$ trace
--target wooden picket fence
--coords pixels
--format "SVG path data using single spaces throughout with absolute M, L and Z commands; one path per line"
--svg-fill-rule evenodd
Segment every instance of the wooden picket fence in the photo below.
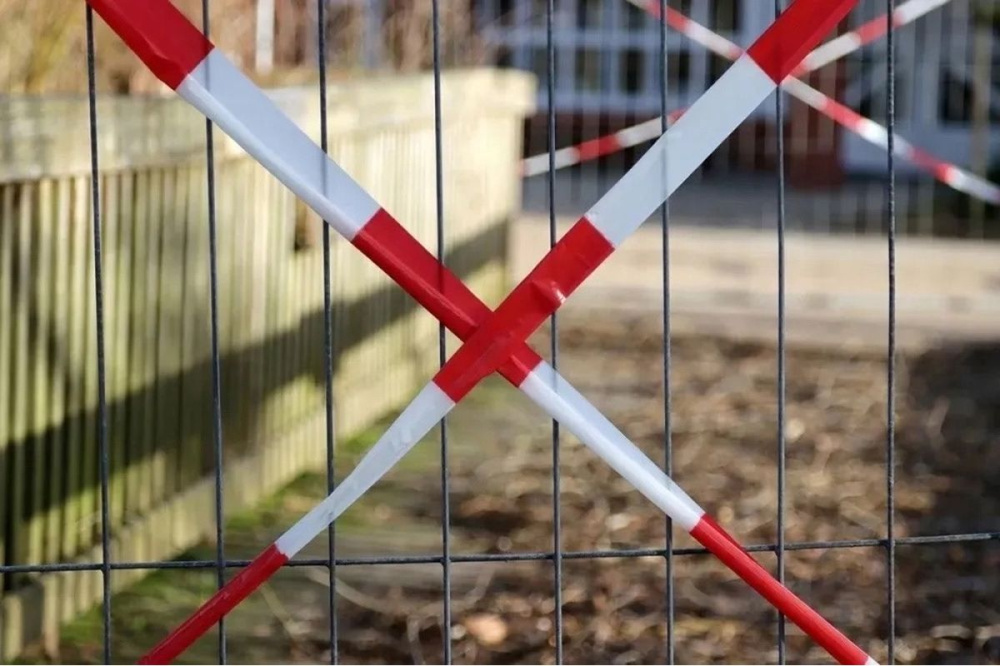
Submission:
M 103 212 L 110 507 L 113 561 L 141 561 L 171 557 L 215 530 L 209 308 L 209 249 L 204 120 L 176 98 L 107 98 L 98 101 L 101 208 Z M 0 564 L 99 563 L 101 516 L 97 424 L 97 373 L 88 106 L 85 99 L 0 99 L 0 428 Z M 218 251 L 226 509 L 238 510 L 325 459 L 323 265 L 320 221 L 228 138 L 216 132 Z M 470 69 L 444 75 L 444 192 L 448 264 L 488 301 L 504 290 L 506 223 L 518 208 L 522 121 L 534 102 L 533 81 L 520 73 Z M 336 427 L 341 437 L 355 432 L 396 407 L 426 380 L 437 362 L 437 323 L 348 244 L 333 242 Z M 335 158 L 429 247 L 434 247 L 436 217 L 432 80 L 424 75 L 336 85 L 330 88 L 330 149 Z M 11 659 L 31 641 L 55 638 L 60 624 L 101 599 L 99 571 L 0 576 L 0 659 Z M 274 99 L 314 137 L 319 135 L 319 99 L 315 87 L 273 90 Z M 116 570 L 115 588 L 135 580 L 142 571 Z

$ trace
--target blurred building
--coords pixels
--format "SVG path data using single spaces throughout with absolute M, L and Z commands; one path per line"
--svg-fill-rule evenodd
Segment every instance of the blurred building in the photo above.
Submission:
M 997 21 L 983 13 L 978 0 L 955 0 L 897 32 L 897 127 L 900 134 L 941 157 L 967 166 L 986 160 L 1000 148 L 1000 48 L 996 46 Z M 553 30 L 555 78 L 553 104 L 557 115 L 560 146 L 658 115 L 661 107 L 661 43 L 657 21 L 625 0 L 554 0 Z M 540 78 L 539 107 L 544 111 L 529 124 L 528 151 L 544 150 L 547 103 L 547 0 L 473 0 L 478 30 L 495 64 L 532 71 Z M 793 176 L 801 185 L 837 183 L 848 175 L 885 170 L 885 153 L 794 101 L 788 105 L 785 128 Z M 880 123 L 886 122 L 887 42 L 883 39 L 808 78 L 812 85 Z M 765 0 L 669 0 L 669 5 L 741 46 L 748 46 L 773 20 L 774 4 Z M 693 103 L 729 64 L 671 29 L 667 38 L 668 108 L 677 109 Z M 776 118 L 775 104 L 764 103 L 724 150 L 728 161 L 747 167 L 769 167 L 773 161 L 773 135 Z M 885 14 L 886 0 L 863 0 L 841 31 Z

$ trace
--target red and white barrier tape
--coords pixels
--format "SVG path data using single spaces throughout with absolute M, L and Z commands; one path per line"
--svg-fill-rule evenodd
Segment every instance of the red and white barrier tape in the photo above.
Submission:
M 890 27 L 889 14 L 868 21 L 857 28 L 837 37 L 816 49 L 804 59 L 801 65 L 792 75 L 799 76 L 815 71 L 886 35 Z M 951 0 L 910 0 L 897 6 L 892 13 L 891 26 L 898 29 L 951 2 Z M 659 14 L 659 5 L 651 12 L 654 16 Z M 648 2 L 647 7 L 652 5 Z
M 797 0 L 724 76 L 643 157 L 607 195 L 582 218 L 424 388 L 367 454 L 345 483 L 276 542 L 274 549 L 281 554 L 312 539 L 395 463 L 480 381 L 498 366 L 628 237 L 781 82 L 808 51 L 856 4 L 856 0 Z M 842 663 L 873 663 L 869 656 L 773 577 L 641 453 L 620 451 L 584 416 L 587 410 L 576 403 L 584 399 L 544 368 L 535 367 L 519 387 L 543 406 L 581 439 L 602 444 L 609 454 L 605 459 L 661 509 Z
M 938 180 L 954 189 L 991 204 L 1000 204 L 1000 186 L 955 165 L 936 157 L 914 145 L 896 134 L 894 145 L 894 154 L 918 166 Z M 889 134 L 887 128 L 861 115 L 798 79 L 789 76 L 780 86 L 788 93 L 869 142 L 885 150 L 889 148 Z M 673 9 L 668 7 L 666 21 L 674 29 L 726 59 L 737 60 L 743 52 L 738 46 Z M 642 7 L 655 16 L 659 16 L 659 3 L 639 0 L 627 0 L 636 5 Z M 907 13 L 894 15 L 894 24 L 913 16 L 918 8 L 907 8 Z M 875 28 L 887 24 L 883 16 L 874 27 L 867 28 L 869 33 L 876 34 Z
M 661 119 L 658 117 L 607 135 L 554 151 L 554 169 L 557 170 L 596 159 L 650 141 L 656 140 L 663 134 Z M 542 153 L 524 159 L 521 163 L 521 177 L 529 177 L 543 174 L 549 172 L 549 153 Z M 681 109 L 668 114 L 668 126 L 681 117 L 687 109 Z
M 91 0 L 91 4 L 165 82 L 222 128 L 403 287 L 459 337 L 465 340 L 491 312 L 479 299 L 354 182 L 213 47 L 167 0 L 131 7 L 123 0 Z M 313 512 L 247 567 L 183 625 L 145 657 L 149 663 L 171 661 L 273 573 L 333 519 Z M 626 457 L 634 460 L 662 488 L 674 484 L 619 431 L 524 343 L 515 350 L 500 372 L 516 386 L 522 385 L 532 370 L 552 379 L 553 388 L 539 387 L 534 398 L 543 405 L 560 403 L 556 388 L 575 399 L 564 418 L 572 418 L 596 434 L 586 438 L 605 458 Z M 338 489 L 337 499 L 349 495 L 345 508 L 364 491 L 355 482 L 372 464 L 371 456 Z M 673 487 L 674 496 L 685 497 L 680 488 Z M 323 526 L 311 528 L 319 519 Z
M 918 148 L 897 134 L 895 140 L 895 154 L 911 162 L 951 188 L 992 204 L 1000 204 L 1000 186 Z M 797 98 L 874 145 L 888 151 L 888 129 L 796 79 L 788 78 L 782 86 Z M 555 156 L 556 169 L 568 167 L 655 139 L 662 134 L 658 118 L 578 145 L 557 150 Z M 805 74 L 820 68 L 884 35 L 889 25 L 885 15 L 866 23 L 856 30 L 836 38 L 811 53 L 793 75 Z M 717 53 L 731 59 L 739 58 L 743 51 L 738 46 L 673 10 L 668 8 L 668 21 L 674 28 Z M 952 0 L 912 0 L 894 10 L 892 24 L 897 27 L 905 25 Z M 522 163 L 522 174 L 527 177 L 548 172 L 548 153 L 526 158 Z M 659 15 L 659 3 L 653 2 L 645 3 L 629 0 L 638 6 L 645 7 L 655 15 Z M 685 112 L 681 110 L 670 113 L 670 123 Z
M 659 117 L 601 137 L 555 151 L 555 169 L 561 169 L 611 154 L 656 139 L 663 134 Z M 794 71 L 792 76 L 800 76 L 813 72 L 842 58 L 885 35 L 889 28 L 888 14 L 864 23 L 858 28 L 835 38 L 810 53 Z M 910 0 L 894 9 L 892 16 L 892 26 L 899 27 L 906 25 L 948 3 L 952 0 Z M 542 153 L 524 159 L 521 164 L 521 176 L 528 177 L 547 173 L 549 168 L 549 153 Z M 736 58 L 742 55 L 742 50 L 726 40 L 719 38 L 699 24 L 691 22 L 689 29 L 700 34 L 703 39 L 713 41 L 718 48 L 726 50 Z M 659 16 L 659 0 L 652 0 L 644 4 L 636 0 L 628 0 L 655 16 Z M 671 112 L 668 116 L 668 124 L 673 122 L 684 113 L 685 108 Z
M 439 263 L 279 111 L 165 0 L 134 6 L 124 0 L 91 0 L 92 5 L 167 84 L 218 124 L 286 184 L 464 340 L 490 312 L 453 274 L 445 273 L 444 287 L 438 287 L 441 274 Z M 588 402 L 522 342 L 500 371 L 559 419 L 573 424 L 573 429 L 593 449 L 650 496 L 657 497 L 683 525 L 695 525 L 701 509 Z M 370 454 L 335 494 L 265 551 L 187 621 L 143 659 L 147 664 L 171 661 L 273 573 L 349 505 L 403 453 L 402 447 L 390 448 L 388 458 Z M 409 438 L 409 432 L 397 432 L 393 439 L 400 443 Z M 427 417 L 417 414 L 413 419 L 422 427 Z M 328 195 L 335 193 L 340 199 L 335 203 Z

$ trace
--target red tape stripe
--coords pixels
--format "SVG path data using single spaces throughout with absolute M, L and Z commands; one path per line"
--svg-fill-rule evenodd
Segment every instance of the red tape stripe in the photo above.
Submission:
M 177 88 L 191 72 L 204 60 L 215 46 L 168 0 L 86 0 L 93 8 L 141 59 L 157 77 L 173 89 Z
M 842 664 L 865 664 L 868 658 L 866 654 L 826 620 L 775 579 L 755 560 L 722 528 L 709 516 L 705 514 L 692 531 L 691 535 L 803 630 Z
M 377 265 L 426 309 L 462 340 L 468 339 L 493 312 L 475 294 L 433 256 L 404 228 L 386 211 L 380 210 L 362 229 L 353 241 L 354 245 Z M 518 387 L 542 359 L 523 342 L 497 370 L 514 385 Z
M 569 296 L 614 250 L 614 246 L 584 216 L 572 228 L 535 268 L 510 294 L 492 316 L 468 340 L 437 375 L 434 381 L 456 404 L 480 381 L 487 376 L 507 357 L 514 346 L 522 343 L 550 315 L 557 310 Z
M 585 161 L 615 152 L 621 148 L 617 133 L 616 133 L 583 142 L 576 147 L 577 155 L 579 161 Z
M 779 84 L 794 70 L 815 45 L 839 23 L 856 4 L 857 0 L 842 0 L 834 5 L 829 2 L 817 2 L 809 0 L 796 0 L 749 49 L 748 54 L 772 80 Z
M 287 557 L 272 544 L 256 558 L 207 603 L 138 662 L 142 664 L 167 664 L 172 662 L 176 657 L 214 625 L 288 561 Z

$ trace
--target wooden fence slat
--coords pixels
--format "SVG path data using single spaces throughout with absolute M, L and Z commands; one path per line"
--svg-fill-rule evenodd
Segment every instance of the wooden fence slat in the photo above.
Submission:
M 176 451 L 180 435 L 181 405 L 180 377 L 182 370 L 181 364 L 182 282 L 179 274 L 184 265 L 184 240 L 185 234 L 184 213 L 189 192 L 187 178 L 179 177 L 173 169 L 165 173 L 164 189 L 158 214 L 162 217 L 161 232 L 161 272 L 158 301 L 160 315 L 157 336 L 158 377 L 156 414 L 157 418 L 158 447 L 163 451 L 165 487 L 165 493 L 174 493 L 182 487 L 179 477 L 178 458 L 170 452 Z
M 241 163 L 229 161 L 217 165 L 219 172 L 216 195 L 217 222 L 217 261 L 218 331 L 220 351 L 222 356 L 220 367 L 220 384 L 222 392 L 222 433 L 223 443 L 230 434 L 226 424 L 234 422 L 239 406 L 227 389 L 239 385 L 238 354 L 241 328 L 243 324 L 239 317 L 238 293 L 241 287 L 236 272 L 242 239 L 239 233 L 242 225 L 240 218 L 244 214 Z M 214 422 L 210 419 L 205 429 L 204 462 L 206 473 L 215 473 Z M 210 372 L 206 378 L 207 397 L 210 402 L 213 397 Z M 208 228 L 207 222 L 201 230 L 207 239 Z M 206 307 L 206 319 L 211 311 Z M 210 341 L 210 331 L 206 331 L 206 335 Z
M 14 306 L 14 349 L 23 351 L 15 355 L 12 392 L 12 432 L 11 441 L 14 447 L 11 493 L 12 491 L 11 514 L 14 527 L 9 548 L 14 563 L 26 563 L 29 559 L 29 538 L 26 499 L 26 481 L 29 477 L 26 459 L 28 453 L 30 393 L 29 374 L 29 354 L 22 352 L 30 348 L 29 310 L 31 299 L 31 276 L 33 268 L 32 227 L 34 201 L 37 189 L 36 184 L 28 183 L 22 188 L 18 208 L 16 233 L 17 239 Z
M 106 331 L 106 363 L 108 410 L 107 444 L 109 453 L 109 519 L 114 529 L 124 522 L 124 497 L 126 472 L 124 456 L 125 440 L 124 425 L 127 418 L 123 378 L 127 368 L 127 348 L 123 321 L 127 315 L 127 295 L 123 272 L 129 260 L 125 253 L 126 213 L 127 207 L 123 207 L 121 182 L 117 172 L 103 177 L 104 182 L 106 207 L 102 216 L 105 258 L 104 271 L 104 281 L 107 298 L 105 309 Z
M 67 475 L 65 450 L 68 443 L 66 399 L 73 360 L 67 354 L 67 333 L 70 329 L 68 316 L 69 304 L 69 263 L 71 232 L 70 226 L 72 193 L 70 182 L 63 178 L 55 182 L 56 194 L 56 206 L 54 224 L 48 241 L 54 245 L 54 279 L 47 335 L 51 341 L 48 346 L 51 361 L 49 398 L 51 407 L 48 427 L 52 438 L 50 445 L 51 457 L 47 462 L 49 482 L 45 490 L 48 506 L 45 519 L 46 527 L 46 561 L 55 561 L 62 557 L 63 535 L 65 527 L 67 496 L 65 492 Z
M 128 415 L 126 452 L 128 468 L 126 487 L 126 502 L 129 516 L 140 514 L 151 506 L 151 447 L 146 435 L 145 420 L 153 415 L 145 409 L 144 401 L 140 399 L 146 389 L 152 385 L 152 377 L 147 377 L 146 370 L 148 326 L 147 310 L 152 304 L 148 296 L 148 285 L 150 277 L 150 239 L 153 234 L 145 206 L 148 199 L 149 175 L 145 170 L 137 174 L 131 172 L 122 176 L 129 179 L 130 196 L 122 203 L 129 208 L 132 228 L 132 244 L 129 251 L 132 258 L 130 271 L 131 297 L 128 302 L 130 329 L 128 344 L 129 365 L 126 389 L 130 411 Z
M 248 369 L 246 377 L 248 386 L 248 401 L 254 411 L 252 428 L 248 434 L 247 445 L 252 450 L 257 450 L 264 440 L 265 417 L 264 410 L 265 389 L 263 383 L 263 347 L 267 339 L 266 320 L 266 290 L 251 288 L 248 292 L 249 315 L 246 324 L 249 334 L 248 344 L 252 353 L 248 359 Z M 269 188 L 261 168 L 255 166 L 249 170 L 247 179 L 250 184 L 252 201 L 258 203 L 248 213 L 247 246 L 250 259 L 246 278 L 248 285 L 254 285 L 255 280 L 261 280 L 266 284 L 269 278 L 267 257 L 266 232 L 271 218 Z
M 147 472 L 152 506 L 167 494 L 167 470 L 166 454 L 162 446 L 159 410 L 159 378 L 162 373 L 159 366 L 159 334 L 161 315 L 160 293 L 163 269 L 163 213 L 161 201 L 165 186 L 166 172 L 158 170 L 152 173 L 144 171 L 149 187 L 145 195 L 143 209 L 148 230 L 148 248 L 149 279 L 146 292 L 147 303 L 145 349 L 145 399 L 143 403 L 143 440 L 147 442 L 149 463 Z
M 82 356 L 83 396 L 84 406 L 82 460 L 82 487 L 81 515 L 85 532 L 81 546 L 85 547 L 95 542 L 102 528 L 102 512 L 100 490 L 100 446 L 97 435 L 97 421 L 99 414 L 98 386 L 96 304 L 95 278 L 96 260 L 93 244 L 95 229 L 92 186 L 90 178 L 86 177 L 85 229 L 84 240 L 86 251 L 86 262 L 83 298 L 86 308 L 86 316 L 83 328 L 84 348 Z M 103 189 L 100 198 L 103 212 Z
M 128 512 L 127 496 L 128 482 L 134 475 L 129 459 L 128 451 L 131 445 L 128 429 L 131 404 L 129 397 L 129 376 L 131 361 L 130 349 L 131 327 L 131 308 L 133 283 L 132 268 L 134 259 L 133 240 L 135 224 L 132 179 L 128 173 L 117 173 L 112 176 L 117 192 L 117 213 L 115 217 L 117 225 L 117 260 L 112 278 L 116 284 L 115 316 L 113 320 L 116 328 L 115 368 L 111 369 L 115 384 L 114 399 L 116 406 L 112 429 L 112 453 L 116 469 L 115 482 L 112 486 L 113 523 L 117 526 L 123 524 Z
M 4 487 L 0 489 L 0 564 L 7 564 L 6 537 L 8 525 L 12 518 L 8 509 L 12 505 L 6 481 L 8 465 L 12 466 L 11 449 L 12 372 L 14 352 L 12 341 L 12 325 L 14 321 L 13 298 L 13 258 L 15 251 L 16 226 L 14 198 L 17 185 L 8 184 L 0 186 L 0 321 L 5 322 L 0 328 L 0 479 L 4 480 Z M 5 588 L 4 576 L 0 573 L 0 596 Z
M 65 524 L 63 532 L 63 551 L 68 554 L 76 555 L 83 535 L 84 526 L 83 493 L 83 454 L 84 438 L 83 427 L 86 408 L 83 382 L 86 314 L 87 224 L 87 183 L 83 177 L 70 179 L 71 203 L 70 227 L 68 237 L 70 246 L 69 267 L 68 318 L 67 339 L 69 384 L 67 394 L 67 412 L 70 420 L 68 424 L 66 466 L 67 464 Z
M 172 222 L 185 236 L 184 274 L 180 277 L 184 296 L 183 337 L 181 346 L 182 364 L 184 370 L 181 403 L 184 439 L 178 443 L 178 460 L 185 479 L 200 477 L 206 468 L 204 459 L 210 456 L 211 404 L 209 357 L 210 334 L 208 302 L 209 297 L 208 206 L 206 176 L 203 166 L 182 169 L 179 177 L 184 182 L 187 193 L 186 206 Z M 212 512 L 206 507 L 206 521 Z
M 33 297 L 28 311 L 29 321 L 29 357 L 32 363 L 29 449 L 27 459 L 30 490 L 28 502 L 28 563 L 41 563 L 44 559 L 45 516 L 43 487 L 46 483 L 48 455 L 47 426 L 50 406 L 49 363 L 46 340 L 48 325 L 46 314 L 51 306 L 52 265 L 53 188 L 51 178 L 39 181 L 35 213 L 31 221 L 31 234 L 33 238 L 35 265 L 32 273 Z

